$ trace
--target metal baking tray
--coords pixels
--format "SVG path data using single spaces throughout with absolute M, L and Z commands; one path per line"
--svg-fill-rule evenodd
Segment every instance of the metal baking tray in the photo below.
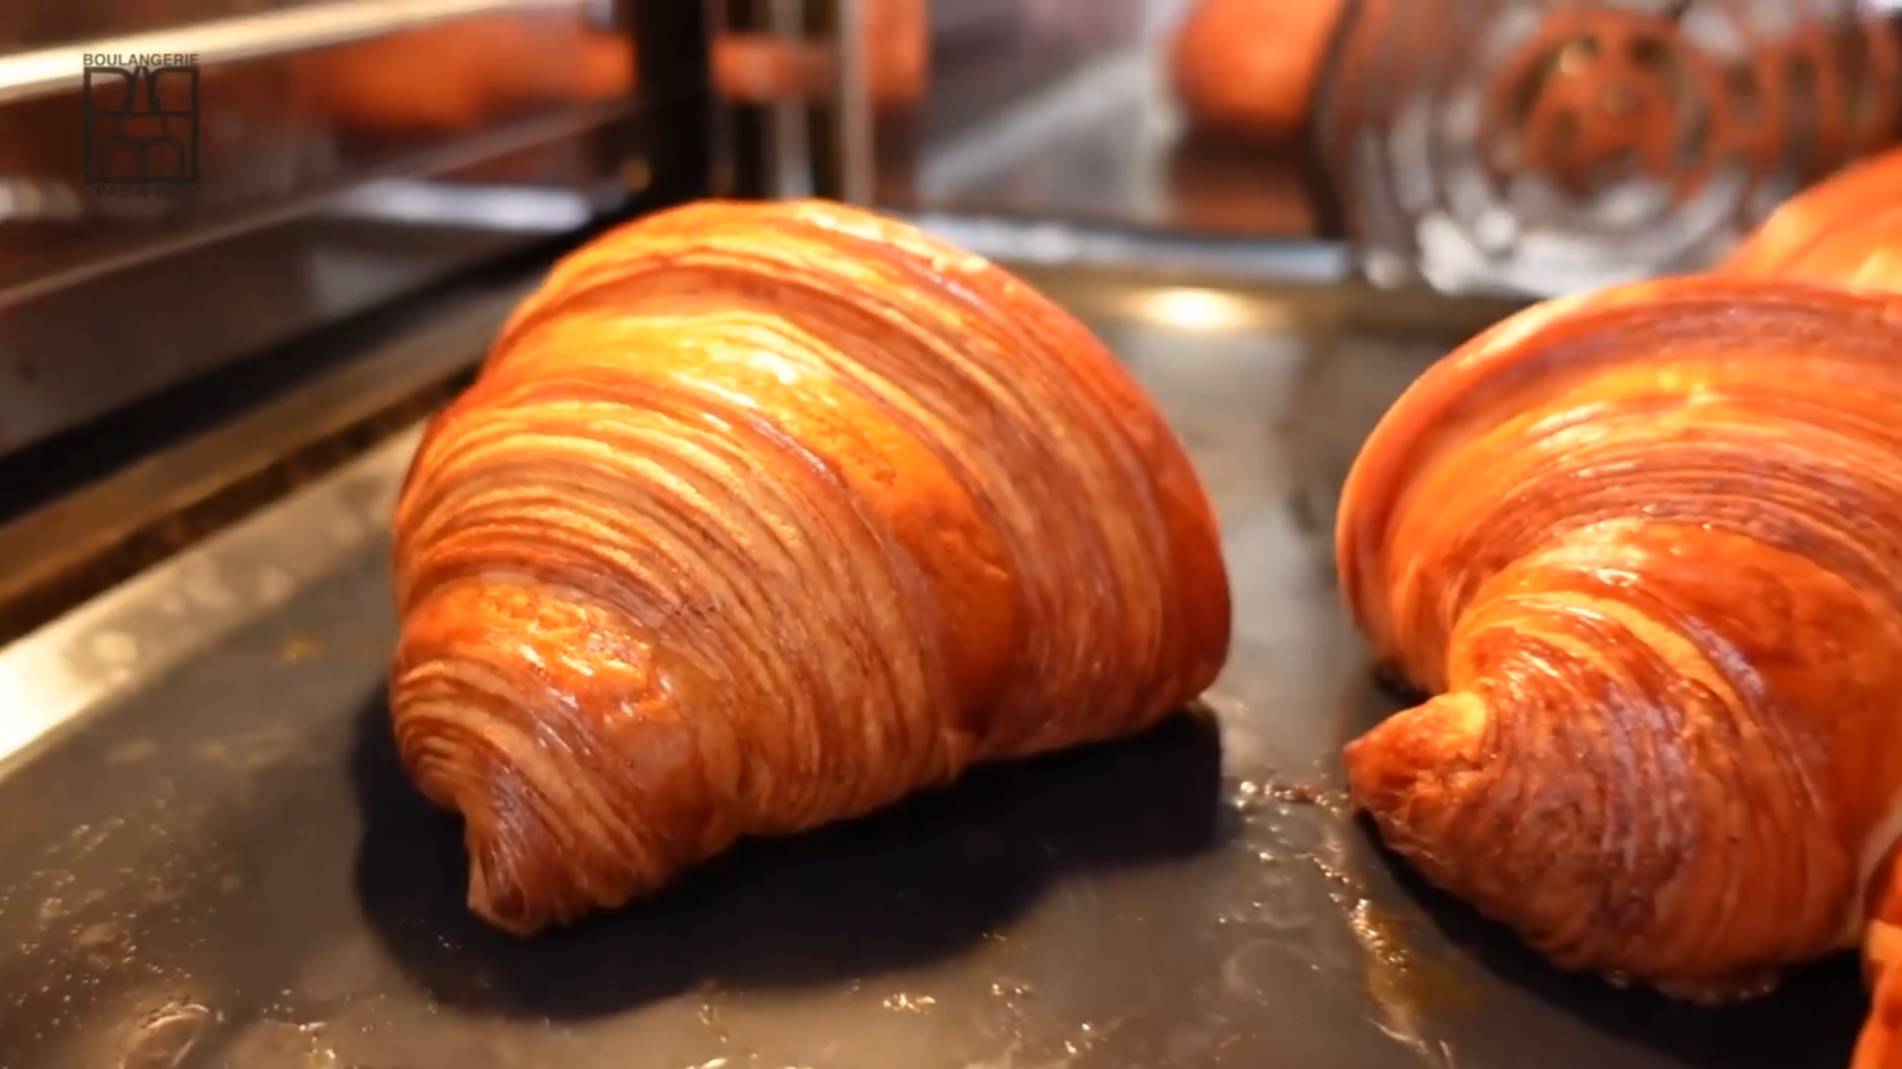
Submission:
M 1841 1069 L 1866 1000 L 1849 957 L 1790 972 L 1779 992 L 1748 1005 L 1703 1009 L 1554 970 L 1392 860 L 1342 801 L 1339 744 L 1398 706 L 1376 683 L 1335 595 L 1327 540 L 1334 488 L 1376 415 L 1427 362 L 1499 310 L 1375 296 L 1340 287 L 1247 289 L 1044 270 L 1032 278 L 1085 317 L 1146 383 L 1191 448 L 1219 511 L 1238 612 L 1231 663 L 1200 705 L 1137 739 L 994 767 L 860 821 L 788 839 L 748 842 L 658 897 L 530 942 L 489 930 L 467 914 L 458 823 L 428 807 L 403 778 L 391 743 L 383 690 L 392 632 L 385 517 L 414 440 L 412 431 L 0 651 L 0 879 L 0 1067 L 297 1069 L 560 1066 L 575 1069 L 1071 1069 L 1157 1067 L 1752 1067 Z

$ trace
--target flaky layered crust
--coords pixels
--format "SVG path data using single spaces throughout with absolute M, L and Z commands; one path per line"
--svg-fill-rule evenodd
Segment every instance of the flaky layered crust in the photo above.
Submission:
M 1511 926 L 1558 963 L 1649 983 L 1681 995 L 1720 997 L 1760 991 L 1779 965 L 1859 942 L 1875 998 L 1856 1051 L 1854 1069 L 1902 1069 L 1902 928 L 1902 715 L 1902 207 L 1902 152 L 1890 151 L 1795 197 L 1710 276 L 1645 283 L 1546 303 L 1511 318 L 1449 356 L 1400 398 L 1368 442 L 1347 483 L 1337 534 L 1338 567 L 1349 604 L 1381 654 L 1435 697 L 1371 730 L 1345 750 L 1351 790 L 1391 844 L 1435 880 Z
M 1348 481 L 1338 532 L 1340 573 L 1355 614 L 1381 653 L 1436 697 L 1374 728 L 1345 751 L 1353 792 L 1391 844 L 1435 880 L 1505 922 L 1560 964 L 1629 977 L 1681 993 L 1719 995 L 1755 988 L 1775 966 L 1846 945 L 1861 933 L 1863 879 L 1895 833 L 1890 821 L 1902 769 L 1902 362 L 1902 298 L 1787 283 L 1713 277 L 1644 283 L 1532 309 L 1453 353 L 1408 391 L 1376 430 Z
M 1229 609 L 1214 520 L 1184 455 L 1145 396 L 1083 327 L 1003 271 L 901 225 L 843 207 L 811 203 L 773 206 L 704 203 L 621 228 L 565 259 L 509 322 L 474 387 L 429 428 L 395 516 L 397 597 L 403 623 L 391 696 L 400 753 L 421 790 L 466 818 L 472 908 L 500 926 L 525 933 L 652 889 L 743 835 L 789 832 L 860 813 L 953 777 L 974 761 L 1016 756 L 1136 731 L 1206 687 L 1226 653 Z

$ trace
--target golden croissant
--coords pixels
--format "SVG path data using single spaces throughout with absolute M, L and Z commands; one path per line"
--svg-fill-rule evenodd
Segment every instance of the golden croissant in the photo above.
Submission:
M 523 934 L 650 891 L 744 835 L 781 834 L 856 815 L 957 776 L 967 765 L 1137 732 L 1209 684 L 1226 654 L 1230 609 L 1214 519 L 1184 453 L 1139 387 L 1081 325 L 1004 271 L 895 222 L 841 206 L 708 204 L 669 211 L 612 232 L 562 261 L 505 326 L 475 385 L 428 428 L 395 515 L 396 595 L 402 624 L 390 696 L 400 756 L 422 792 L 465 818 L 471 908 L 497 925 Z
M 1776 277 L 1827 284 L 1902 292 L 1902 152 L 1892 152 L 1860 162 L 1786 202 L 1720 268 L 1725 274 Z
M 1196 0 L 1178 30 L 1172 46 L 1171 75 L 1176 95 L 1189 120 L 1199 127 L 1241 141 L 1282 142 L 1299 135 L 1307 122 L 1325 64 L 1331 36 L 1342 17 L 1343 0 Z
M 1344 752 L 1352 794 L 1396 851 L 1563 966 L 1592 970 L 1693 997 L 1730 997 L 1762 989 L 1779 966 L 1861 943 L 1877 986 L 1876 1005 L 1857 1051 L 1859 1069 L 1901 1068 L 1902 969 L 1882 974 L 1902 924 L 1902 884 L 1888 875 L 1902 810 L 1902 301 L 1882 288 L 1883 230 L 1795 226 L 1782 214 L 1718 274 L 1636 284 L 1531 308 L 1481 335 L 1428 371 L 1391 409 L 1363 449 L 1344 491 L 1336 544 L 1344 594 L 1379 654 L 1434 697 L 1377 725 Z M 1826 220 L 1868 177 L 1812 193 L 1786 210 Z

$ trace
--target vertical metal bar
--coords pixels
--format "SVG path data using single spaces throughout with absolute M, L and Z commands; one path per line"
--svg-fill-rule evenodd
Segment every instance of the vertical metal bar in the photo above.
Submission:
M 1348 83 L 1350 57 L 1357 45 L 1356 35 L 1380 32 L 1368 22 L 1382 16 L 1381 4 L 1367 0 L 1346 0 L 1341 5 L 1315 78 L 1298 165 L 1298 179 L 1313 208 L 1317 235 L 1332 240 L 1344 239 L 1348 233 L 1347 206 L 1342 194 L 1347 187 L 1347 160 L 1353 150 L 1350 141 L 1360 132 L 1345 126 L 1351 110 L 1345 98 L 1365 91 L 1365 87 Z
M 663 204 L 705 196 L 709 190 L 712 156 L 711 38 L 708 5 L 697 0 L 635 0 L 633 7 L 636 48 L 652 155 L 650 191 Z
M 734 5 L 726 0 L 698 0 L 706 18 L 705 31 L 709 45 L 709 91 L 712 95 L 709 132 L 710 154 L 708 195 L 730 197 L 747 193 L 739 176 L 741 155 L 739 145 L 741 121 L 734 106 L 720 97 L 714 84 L 711 64 L 712 48 L 733 27 L 735 19 Z
M 831 114 L 834 124 L 833 148 L 836 158 L 840 199 L 851 203 L 870 204 L 874 194 L 874 130 L 868 68 L 870 43 L 866 25 L 866 0 L 833 0 L 834 9 L 831 21 L 834 81 Z
M 814 192 L 814 176 L 811 146 L 810 103 L 796 92 L 777 98 L 768 108 L 769 137 L 771 148 L 772 195 L 781 198 L 810 197 Z M 769 0 L 767 11 L 767 32 L 791 48 L 798 48 L 804 39 L 804 0 Z

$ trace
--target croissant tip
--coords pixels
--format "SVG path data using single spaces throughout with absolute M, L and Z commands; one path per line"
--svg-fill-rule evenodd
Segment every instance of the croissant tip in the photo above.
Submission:
M 520 889 L 499 881 L 490 873 L 486 859 L 488 855 L 471 842 L 468 851 L 470 862 L 466 903 L 471 911 L 494 927 L 519 937 L 530 937 L 546 927 L 545 920 L 529 912 Z
M 1342 755 L 1349 797 L 1358 809 L 1375 814 L 1386 807 L 1385 801 L 1406 791 L 1407 784 L 1391 782 L 1390 767 L 1381 760 L 1378 753 L 1379 747 L 1374 737 L 1380 728 L 1376 728 L 1344 745 Z
M 549 927 L 545 921 L 517 913 L 519 906 L 512 907 L 484 899 L 472 887 L 467 900 L 467 907 L 489 925 L 513 936 L 525 939 L 538 935 Z

